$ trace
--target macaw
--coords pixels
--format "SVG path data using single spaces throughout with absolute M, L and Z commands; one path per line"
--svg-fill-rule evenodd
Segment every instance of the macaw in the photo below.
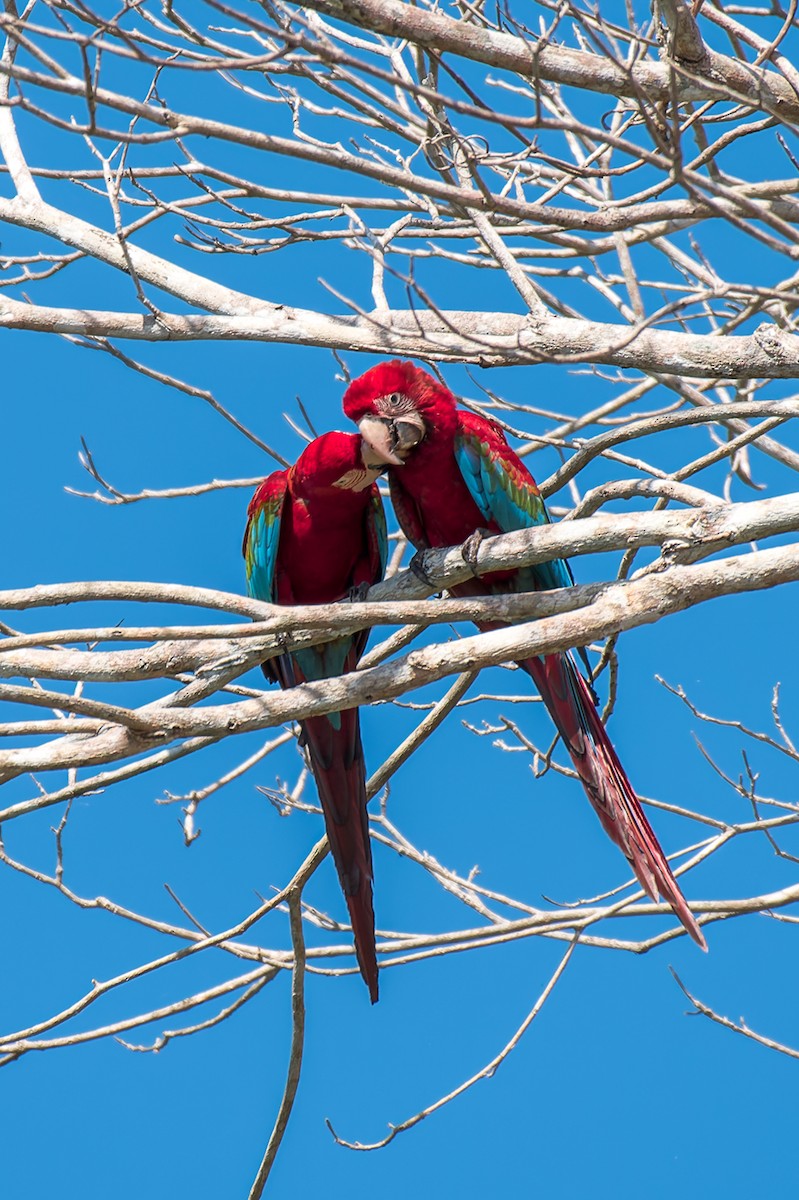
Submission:
M 384 576 L 387 552 L 386 522 L 376 480 L 385 467 L 357 433 L 329 432 L 311 442 L 291 468 L 274 472 L 258 487 L 250 503 L 243 547 L 249 596 L 279 604 L 327 604 L 355 596 Z M 300 726 L 321 801 L 329 844 L 349 910 L 359 967 L 373 1003 L 379 998 L 372 888 L 372 864 L 365 791 L 366 772 L 357 708 L 304 719 Z M 296 650 L 262 664 L 265 676 L 283 687 L 333 677 L 354 670 L 365 646 L 367 630 L 306 649 Z
M 479 537 L 548 523 L 549 517 L 533 477 L 508 444 L 501 427 L 492 420 L 457 407 L 455 395 L 426 372 L 409 363 L 396 360 L 376 366 L 348 385 L 343 402 L 345 414 L 355 422 L 376 456 L 389 466 L 390 494 L 400 526 L 417 550 L 463 545 L 464 557 L 474 566 Z M 660 892 L 699 947 L 708 948 L 597 712 L 595 695 L 569 652 L 532 657 L 517 664 L 533 678 L 604 829 L 624 853 L 646 893 L 656 902 Z M 567 561 L 555 560 L 531 567 L 494 572 L 452 587 L 453 595 L 470 596 L 569 587 L 574 583 Z M 487 623 L 480 628 L 497 628 Z

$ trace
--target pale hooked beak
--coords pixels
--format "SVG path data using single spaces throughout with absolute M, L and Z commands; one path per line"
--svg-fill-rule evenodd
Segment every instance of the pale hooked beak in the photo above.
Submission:
M 408 412 L 394 418 L 369 415 L 362 418 L 358 425 L 365 444 L 381 462 L 394 465 L 403 465 L 408 453 L 422 441 L 426 432 L 423 418 L 417 412 Z

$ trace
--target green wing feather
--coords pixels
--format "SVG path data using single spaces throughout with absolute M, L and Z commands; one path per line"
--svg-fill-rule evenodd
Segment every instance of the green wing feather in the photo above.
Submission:
M 469 492 L 488 525 L 494 524 L 502 533 L 549 523 L 550 518 L 533 477 L 508 444 L 498 425 L 467 411 L 461 411 L 460 426 L 455 438 L 455 457 Z M 554 560 L 531 568 L 534 579 L 533 586 L 539 589 L 552 589 L 572 586 L 574 581 L 566 560 Z

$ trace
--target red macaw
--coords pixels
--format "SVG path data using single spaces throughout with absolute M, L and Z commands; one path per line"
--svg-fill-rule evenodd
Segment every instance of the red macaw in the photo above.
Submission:
M 359 435 L 332 431 L 311 442 L 291 469 L 273 472 L 257 489 L 249 506 L 243 547 L 249 595 L 278 604 L 326 604 L 345 599 L 384 577 L 387 546 L 385 516 L 375 480 L 384 468 Z M 321 800 L 330 847 L 349 911 L 360 969 L 374 1004 L 379 997 L 372 892 L 372 864 L 365 791 L 366 774 L 357 708 L 302 720 L 302 733 Z M 285 688 L 354 671 L 368 637 L 365 631 L 264 662 L 265 676 Z
M 508 532 L 550 521 L 533 477 L 509 445 L 498 423 L 457 407 L 456 398 L 429 374 L 409 363 L 395 360 L 375 367 L 351 383 L 344 396 L 344 413 L 356 422 L 373 451 L 389 465 L 390 492 L 399 523 L 417 550 L 464 544 L 464 557 L 470 559 L 475 550 L 474 534 Z M 657 902 L 658 892 L 667 900 L 692 938 L 705 950 L 706 944 L 596 710 L 596 698 L 569 652 L 533 657 L 518 664 L 532 677 L 568 751 L 580 779 L 605 831 L 625 854 L 646 893 Z M 468 596 L 569 587 L 574 581 L 566 561 L 556 560 L 532 567 L 489 574 L 453 587 L 452 594 Z

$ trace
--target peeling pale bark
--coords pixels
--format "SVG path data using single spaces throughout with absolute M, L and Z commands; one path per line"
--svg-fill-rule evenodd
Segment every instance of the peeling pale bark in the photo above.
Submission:
M 116 728 L 94 736 L 65 737 L 31 749 L 0 750 L 0 783 L 23 773 L 103 764 L 150 750 L 155 742 L 191 737 L 216 738 L 270 728 L 286 722 L 395 697 L 449 676 L 526 657 L 569 649 L 657 620 L 707 600 L 799 581 L 799 546 L 750 553 L 696 565 L 676 566 L 664 572 L 605 587 L 594 601 L 581 609 L 417 650 L 383 665 L 358 671 L 350 675 L 300 686 L 259 699 L 189 709 L 172 707 L 169 699 L 134 710 L 136 722 L 147 734 Z M 239 673 L 253 665 L 251 658 L 240 666 Z M 12 813 L 0 813 L 0 821 Z
M 0 328 L 149 341 L 245 340 L 414 357 L 431 361 L 478 363 L 482 365 L 529 365 L 536 362 L 593 363 L 701 379 L 799 378 L 799 337 L 764 322 L 753 335 L 713 337 L 649 328 L 638 331 L 627 326 L 552 317 L 540 329 L 532 325 L 527 317 L 513 313 L 445 311 L 440 314 L 391 311 L 355 317 L 263 304 L 259 313 L 250 316 L 151 314 L 94 312 L 27 305 L 0 295 Z
M 799 119 L 799 100 L 790 85 L 776 72 L 748 66 L 721 54 L 709 53 L 705 74 L 693 76 L 674 63 L 637 62 L 628 67 L 592 53 L 546 44 L 540 46 L 517 36 L 484 28 L 476 23 L 455 20 L 442 12 L 431 12 L 400 0 L 308 0 L 306 7 L 348 23 L 392 37 L 400 37 L 438 52 L 447 52 L 515 73 L 610 95 L 635 98 L 643 94 L 654 100 L 670 101 L 675 85 L 682 100 L 697 101 L 718 98 L 720 93 L 748 100 L 754 106 L 777 112 L 783 120 Z

